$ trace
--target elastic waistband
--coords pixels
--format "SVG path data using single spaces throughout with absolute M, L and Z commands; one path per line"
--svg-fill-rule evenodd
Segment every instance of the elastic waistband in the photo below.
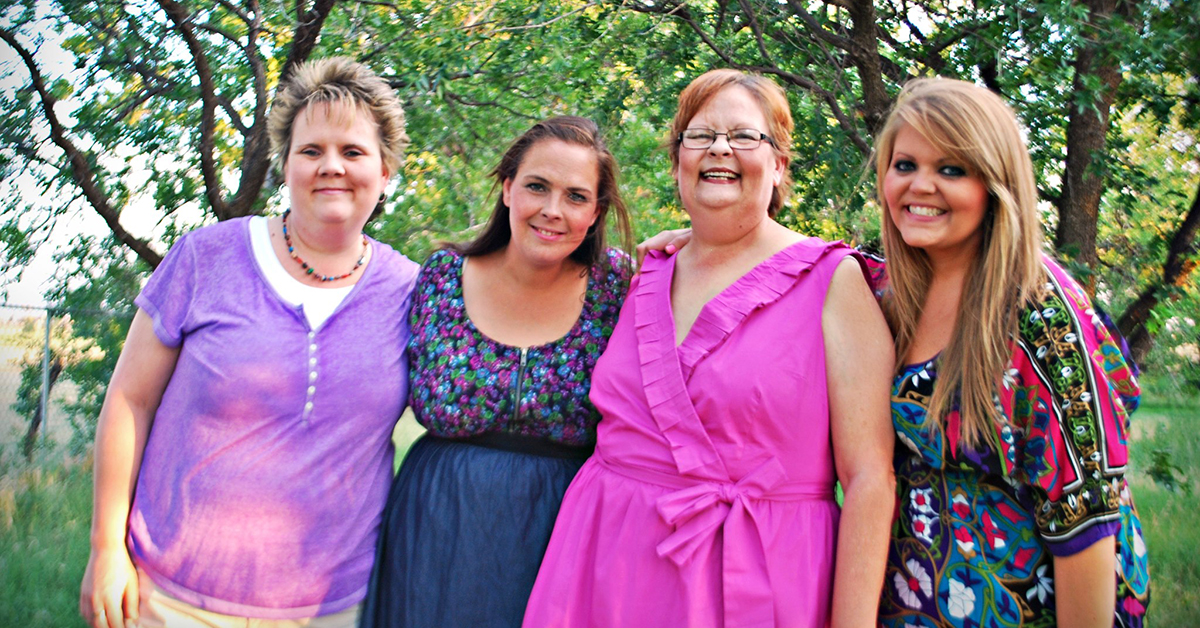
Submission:
M 599 449 L 593 457 L 601 466 L 615 473 L 636 481 L 653 484 L 675 490 L 681 490 L 704 484 L 720 485 L 725 484 L 736 485 L 737 481 L 725 483 L 714 480 L 684 476 L 675 473 L 625 465 L 601 454 Z M 783 482 L 755 498 L 773 501 L 835 501 L 833 485 L 816 482 Z
M 584 460 L 591 456 L 595 446 L 570 445 L 544 438 L 511 433 L 493 431 L 462 438 L 446 438 L 428 434 L 424 437 L 432 440 L 453 443 L 462 443 L 492 449 L 551 458 Z

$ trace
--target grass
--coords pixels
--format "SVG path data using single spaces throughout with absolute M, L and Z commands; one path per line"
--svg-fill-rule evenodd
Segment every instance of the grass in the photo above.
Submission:
M 86 625 L 78 615 L 78 588 L 88 556 L 91 503 L 91 465 L 78 460 L 43 461 L 20 469 L 6 468 L 0 476 L 0 626 L 19 626 L 35 628 L 66 628 Z
M 85 626 L 77 614 L 78 587 L 87 559 L 91 501 L 91 462 L 75 459 L 52 459 L 51 452 L 41 452 L 39 460 L 30 465 L 12 462 L 13 458 L 0 455 L 0 474 L 0 627 L 19 626 L 26 628 L 72 628 Z M 1200 611 L 1200 526 L 1195 523 L 1196 513 L 1200 513 L 1200 396 L 1150 394 L 1145 395 L 1150 401 L 1134 417 L 1130 480 L 1143 525 L 1150 554 L 1152 599 L 1147 625 L 1154 627 L 1196 626 Z M 397 463 L 422 430 L 407 414 L 394 433 L 397 449 Z M 1179 488 L 1168 490 L 1150 476 L 1156 451 L 1172 476 Z
M 1133 471 L 1129 476 L 1137 508 L 1141 517 L 1150 559 L 1151 579 L 1151 603 L 1148 616 L 1150 625 L 1168 627 L 1197 625 L 1200 608 L 1200 528 L 1195 519 L 1200 510 L 1200 398 L 1177 395 L 1147 396 L 1152 401 L 1144 405 L 1133 417 L 1134 434 L 1130 448 Z M 1151 476 L 1156 470 L 1160 476 L 1169 476 L 1177 488 L 1171 491 Z M 1146 382 L 1152 390 L 1154 382 Z

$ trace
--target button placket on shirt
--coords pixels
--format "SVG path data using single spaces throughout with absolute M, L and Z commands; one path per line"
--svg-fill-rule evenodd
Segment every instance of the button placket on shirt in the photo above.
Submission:
M 317 335 L 311 330 L 307 335 L 308 348 L 307 349 L 307 358 L 308 372 L 307 387 L 304 406 L 302 416 L 302 422 L 308 425 L 314 406 L 313 400 L 316 391 L 317 369 L 317 352 L 318 346 L 315 339 Z

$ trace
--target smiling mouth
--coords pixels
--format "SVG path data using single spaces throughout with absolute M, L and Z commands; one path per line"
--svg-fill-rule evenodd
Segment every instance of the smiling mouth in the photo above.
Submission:
M 531 227 L 538 233 L 548 237 L 556 237 L 562 235 L 560 232 L 551 231 L 544 229 L 536 227 Z
M 701 178 L 705 180 L 711 180 L 732 181 L 739 178 L 739 174 L 729 171 L 709 171 L 701 173 Z
M 936 217 L 946 213 L 946 210 L 929 206 L 915 205 L 908 205 L 907 210 L 912 214 L 925 217 Z

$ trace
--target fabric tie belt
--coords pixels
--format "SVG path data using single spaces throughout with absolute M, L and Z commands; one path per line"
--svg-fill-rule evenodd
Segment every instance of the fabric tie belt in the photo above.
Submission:
M 833 501 L 832 485 L 822 483 L 786 482 L 786 474 L 781 463 L 774 456 L 736 482 L 718 482 L 642 468 L 633 468 L 607 459 L 598 452 L 594 458 L 607 469 L 634 480 L 677 489 L 657 499 L 656 505 L 659 515 L 674 531 L 656 546 L 658 555 L 669 559 L 678 566 L 684 566 L 701 547 L 716 543 L 718 530 L 722 531 L 724 622 L 726 628 L 776 625 L 772 591 L 766 565 L 765 547 L 756 514 L 755 501 Z

